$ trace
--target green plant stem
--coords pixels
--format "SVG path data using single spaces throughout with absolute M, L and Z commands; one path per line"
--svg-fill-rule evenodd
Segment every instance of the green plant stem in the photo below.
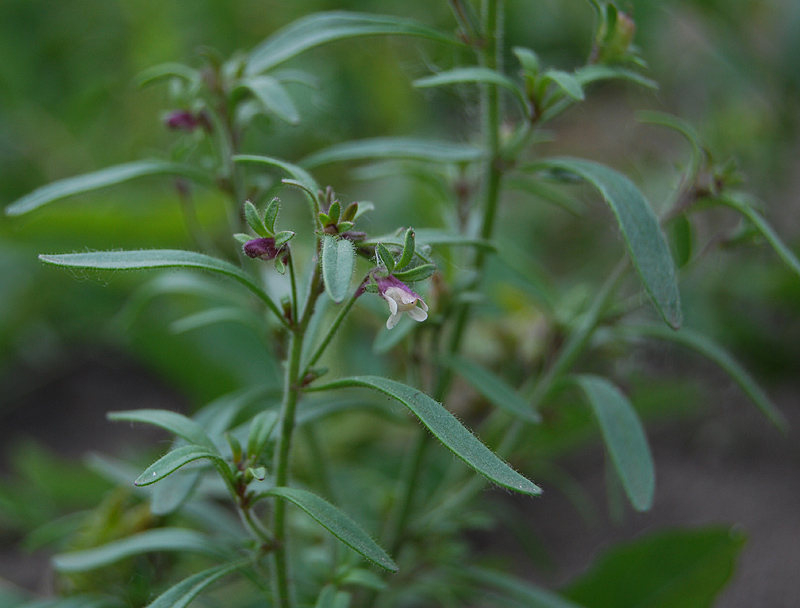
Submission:
M 303 349 L 303 338 L 320 293 L 319 284 L 319 265 L 316 265 L 301 319 L 291 328 L 288 357 L 286 364 L 283 399 L 281 408 L 279 433 L 274 460 L 274 482 L 277 487 L 286 486 L 288 482 L 291 451 L 295 428 L 296 407 L 302 390 L 302 376 L 300 371 Z M 274 604 L 277 608 L 290 608 L 294 603 L 290 585 L 285 512 L 286 504 L 283 499 L 276 497 L 273 511 L 272 528 L 275 540 L 275 548 L 273 552 Z
M 298 301 L 296 277 L 296 273 L 291 248 L 289 248 L 288 251 L 287 264 L 290 278 L 291 292 L 291 303 L 292 323 L 296 323 L 299 321 L 298 316 Z

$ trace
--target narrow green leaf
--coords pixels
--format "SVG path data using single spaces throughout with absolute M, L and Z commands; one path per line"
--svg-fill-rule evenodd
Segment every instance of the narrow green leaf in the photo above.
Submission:
M 219 323 L 237 323 L 261 333 L 264 329 L 263 318 L 255 314 L 250 310 L 245 308 L 224 306 L 205 310 L 181 318 L 170 324 L 170 330 L 177 334 L 191 331 Z
M 597 560 L 596 565 L 567 588 L 566 595 L 586 608 L 642 608 L 712 608 L 717 596 L 732 576 L 738 555 L 746 540 L 741 532 L 719 527 L 708 527 L 696 529 L 680 529 L 658 532 L 626 544 L 614 546 Z
M 554 204 L 564 209 L 577 217 L 581 217 L 584 213 L 584 206 L 579 201 L 560 190 L 545 183 L 538 179 L 533 179 L 524 175 L 523 177 L 509 177 L 504 183 L 506 188 L 526 191 L 543 200 Z
M 390 379 L 373 376 L 361 376 L 342 379 L 313 389 L 322 390 L 353 387 L 363 387 L 378 391 L 398 401 L 409 409 L 434 435 L 443 444 L 468 465 L 496 484 L 524 494 L 539 495 L 542 489 L 515 471 L 479 440 L 446 409 L 440 404 L 427 395 L 416 389 Z
M 300 121 L 300 116 L 291 98 L 286 90 L 277 79 L 266 75 L 246 77 L 240 81 L 239 87 L 249 90 L 264 107 L 269 112 L 291 125 L 297 125 Z
M 395 266 L 399 271 L 410 264 L 413 259 L 415 252 L 415 233 L 412 228 L 408 228 L 405 234 L 403 247 L 400 259 L 397 262 Z
M 213 567 L 193 575 L 185 579 L 167 590 L 150 603 L 146 608 L 184 608 L 210 585 L 219 579 L 249 564 L 249 560 L 242 560 Z
M 310 492 L 296 488 L 282 487 L 277 487 L 267 491 L 268 495 L 284 498 L 299 507 L 341 541 L 361 555 L 384 569 L 395 572 L 398 568 L 389 555 L 373 540 L 371 536 L 340 510 L 320 497 Z
M 563 170 L 577 175 L 588 182 L 598 190 L 615 215 L 628 248 L 629 254 L 646 290 L 664 319 L 672 327 L 676 329 L 683 323 L 675 265 L 664 235 L 660 227 L 658 219 L 637 187 L 625 176 L 601 164 L 573 158 L 552 158 L 533 165 L 538 169 L 546 168 Z
M 774 425 L 784 433 L 788 432 L 788 424 L 784 416 L 750 374 L 724 349 L 709 337 L 692 330 L 684 328 L 677 332 L 670 331 L 660 326 L 652 325 L 638 325 L 634 326 L 620 326 L 615 330 L 626 336 L 640 336 L 673 342 L 696 351 L 718 365 L 739 385 L 742 390 Z
M 636 510 L 645 511 L 651 507 L 655 488 L 655 474 L 654 465 L 644 430 L 637 414 L 630 402 L 613 384 L 604 378 L 591 375 L 578 375 L 573 378 L 578 387 L 583 390 L 598 422 L 606 447 L 628 497 Z
M 328 584 L 321 590 L 314 608 L 349 608 L 351 596 L 348 592 L 339 590 L 334 584 Z
M 377 35 L 404 35 L 417 36 L 451 44 L 462 44 L 455 37 L 421 25 L 415 22 L 390 16 L 351 12 L 336 11 L 319 13 L 297 20 L 277 32 L 255 47 L 250 54 L 245 71 L 250 75 L 263 73 L 309 49 L 338 40 Z
M 169 410 L 147 409 L 109 412 L 106 417 L 112 421 L 138 422 L 157 426 L 184 439 L 188 442 L 207 448 L 213 452 L 218 453 L 214 444 L 200 425 L 183 415 Z
M 513 47 L 512 50 L 519 62 L 524 72 L 532 76 L 536 76 L 539 72 L 541 68 L 541 63 L 536 53 L 530 49 L 523 47 Z
M 529 608 L 584 608 L 551 591 L 535 586 L 528 582 L 501 572 L 482 568 L 470 567 L 459 573 L 468 579 L 484 587 L 497 590 L 505 597 L 516 601 Z
M 281 169 L 292 177 L 305 189 L 313 194 L 320 190 L 319 186 L 311 175 L 304 169 L 298 166 L 276 158 L 258 155 L 236 155 L 232 158 L 235 162 L 264 164 Z
M 800 277 L 800 262 L 793 252 L 787 247 L 765 219 L 757 210 L 753 201 L 743 193 L 731 192 L 720 196 L 716 201 L 734 209 L 751 221 L 756 228 L 767 241 L 784 263 L 796 274 Z
M 344 300 L 348 292 L 355 265 L 355 251 L 352 243 L 345 239 L 338 239 L 329 235 L 324 235 L 323 241 L 321 262 L 323 279 L 326 292 L 332 301 L 338 304 Z
M 394 258 L 392 255 L 383 243 L 379 243 L 376 248 L 378 256 L 386 269 L 391 273 L 395 268 L 395 263 Z
M 209 459 L 223 467 L 228 467 L 216 449 L 212 450 L 198 445 L 185 445 L 173 449 L 150 466 L 133 482 L 135 486 L 146 486 L 157 482 L 188 463 L 203 459 Z
M 500 86 L 510 91 L 523 110 L 527 115 L 528 107 L 527 100 L 518 86 L 506 76 L 495 70 L 484 67 L 465 67 L 445 71 L 415 80 L 412 85 L 418 88 L 426 88 L 463 83 L 493 84 Z
M 537 412 L 533 411 L 528 403 L 518 394 L 516 390 L 499 377 L 479 365 L 460 357 L 455 356 L 444 360 L 445 365 L 455 371 L 488 400 L 497 407 L 516 417 L 529 422 L 538 422 L 540 418 Z
M 275 225 L 280 209 L 280 200 L 276 197 L 274 197 L 267 206 L 264 217 L 264 225 L 270 233 L 275 233 Z
M 249 200 L 246 201 L 244 206 L 245 214 L 245 219 L 252 230 L 261 237 L 269 237 L 273 234 L 267 230 L 263 221 L 256 207 Z
M 656 90 L 659 88 L 657 82 L 651 79 L 647 78 L 632 70 L 622 67 L 606 65 L 595 65 L 583 66 L 577 70 L 574 75 L 577 81 L 584 87 L 588 84 L 599 81 L 616 79 L 619 80 L 626 80 L 650 89 Z
M 150 552 L 167 551 L 201 553 L 218 557 L 221 552 L 217 546 L 205 535 L 192 530 L 179 528 L 160 528 L 142 532 L 95 548 L 60 554 L 53 557 L 54 568 L 62 572 L 82 572 L 106 566 L 132 556 Z
M 558 70 L 549 70 L 541 77 L 546 81 L 550 81 L 557 85 L 562 90 L 571 98 L 580 102 L 585 98 L 582 87 L 578 79 L 572 75 L 566 72 Z
M 422 265 L 403 271 L 394 273 L 394 276 L 399 280 L 405 282 L 415 282 L 424 280 L 433 275 L 436 270 L 436 266 L 432 264 L 422 264 Z
M 331 163 L 356 160 L 397 159 L 410 159 L 427 162 L 449 163 L 475 162 L 485 155 L 482 149 L 471 145 L 431 140 L 421 140 L 406 138 L 373 138 L 336 144 L 306 157 L 301 163 L 303 167 L 312 168 Z
M 387 586 L 386 582 L 377 574 L 373 571 L 361 568 L 351 568 L 341 578 L 341 585 L 347 585 L 358 586 L 379 591 L 384 590 Z
M 96 190 L 128 181 L 136 178 L 153 175 L 171 175 L 185 178 L 204 184 L 212 183 L 212 177 L 209 173 L 184 164 L 155 160 L 142 160 L 107 168 L 95 172 L 61 180 L 43 186 L 24 196 L 6 207 L 5 213 L 10 216 L 17 216 L 31 211 L 47 204 L 72 196 Z
M 46 263 L 64 267 L 105 270 L 132 270 L 175 267 L 182 268 L 195 268 L 223 274 L 238 281 L 264 301 L 281 322 L 285 323 L 285 319 L 275 303 L 269 297 L 253 280 L 251 276 L 229 262 L 200 253 L 180 250 L 154 250 L 114 251 L 94 252 L 52 255 L 40 255 L 39 258 Z

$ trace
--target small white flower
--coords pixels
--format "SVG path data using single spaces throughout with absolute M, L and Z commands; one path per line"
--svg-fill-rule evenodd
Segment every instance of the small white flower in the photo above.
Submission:
M 403 313 L 407 313 L 415 321 L 421 322 L 427 319 L 428 307 L 419 295 L 414 292 L 406 285 L 391 275 L 376 279 L 380 295 L 388 303 L 391 314 L 386 323 L 387 329 L 392 329 L 397 324 Z

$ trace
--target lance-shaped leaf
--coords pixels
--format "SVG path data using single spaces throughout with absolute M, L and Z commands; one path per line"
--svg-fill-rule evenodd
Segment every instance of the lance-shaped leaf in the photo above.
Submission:
M 337 11 L 316 14 L 297 20 L 277 32 L 255 47 L 250 54 L 245 71 L 250 75 L 263 73 L 309 49 L 338 40 L 377 35 L 407 35 L 427 38 L 451 44 L 462 44 L 454 37 L 411 21 L 389 16 Z
M 106 415 L 109 420 L 116 421 L 138 422 L 157 426 L 186 440 L 187 442 L 203 446 L 214 452 L 218 453 L 214 444 L 200 425 L 183 415 L 169 410 L 143 409 L 126 411 L 110 412 Z
M 184 445 L 170 451 L 147 468 L 133 483 L 137 486 L 146 486 L 157 482 L 188 463 L 203 459 L 210 459 L 227 479 L 231 476 L 227 465 L 216 449 L 212 450 L 198 445 Z
M 240 88 L 249 90 L 258 101 L 270 112 L 282 120 L 292 125 L 297 125 L 300 121 L 300 116 L 291 98 L 286 90 L 277 79 L 266 75 L 261 75 L 242 79 L 239 84 Z
M 24 214 L 47 204 L 72 196 L 89 192 L 135 179 L 141 177 L 155 175 L 169 175 L 186 178 L 201 183 L 208 184 L 212 183 L 212 176 L 189 165 L 157 160 L 142 160 L 107 168 L 95 172 L 61 180 L 43 186 L 24 196 L 5 208 L 6 215 L 15 216 Z
M 134 80 L 136 86 L 141 87 L 151 84 L 163 79 L 180 78 L 188 82 L 198 82 L 201 78 L 201 73 L 197 70 L 183 64 L 177 63 L 163 63 L 149 68 L 139 73 Z
M 584 99 L 585 97 L 581 84 L 575 76 L 566 72 L 559 70 L 548 70 L 542 76 L 543 81 L 553 83 L 568 96 L 574 100 L 580 101 Z
M 415 80 L 412 84 L 418 88 L 426 88 L 463 83 L 470 83 L 491 84 L 500 86 L 511 92 L 526 114 L 528 110 L 528 104 L 520 88 L 509 78 L 497 71 L 484 67 L 467 67 L 449 70 Z
M 193 575 L 187 578 L 168 589 L 147 606 L 147 608 L 184 608 L 212 583 L 225 576 L 248 565 L 251 560 L 241 560 L 213 567 Z
M 229 307 L 225 306 L 209 309 L 183 317 L 170 324 L 170 330 L 175 333 L 182 333 L 221 323 L 236 323 L 258 332 L 263 332 L 263 318 L 255 314 L 248 308 Z
M 788 431 L 788 424 L 784 416 L 750 374 L 724 349 L 709 337 L 692 330 L 684 328 L 677 332 L 670 331 L 660 326 L 652 325 L 619 326 L 616 331 L 626 336 L 640 336 L 670 341 L 696 351 L 715 363 L 727 373 L 740 387 L 770 421 L 784 433 Z
M 333 302 L 338 303 L 342 302 L 348 294 L 349 288 L 355 265 L 355 251 L 352 243 L 346 239 L 338 239 L 329 235 L 325 235 L 323 241 L 321 262 L 323 279 L 326 292 Z
M 573 75 L 579 83 L 584 86 L 591 83 L 606 80 L 617 79 L 629 81 L 651 89 L 658 89 L 658 83 L 651 79 L 647 78 L 632 70 L 617 66 L 593 64 L 579 68 Z
M 91 252 L 54 255 L 40 255 L 39 258 L 46 263 L 58 266 L 76 268 L 106 270 L 133 270 L 176 267 L 201 269 L 225 275 L 238 281 L 263 300 L 283 324 L 287 323 L 278 307 L 247 273 L 227 261 L 196 252 L 180 250 L 164 250 L 154 249 L 148 250 Z
M 482 149 L 474 146 L 441 141 L 404 138 L 374 138 L 370 139 L 352 141 L 334 145 L 319 151 L 305 158 L 301 163 L 303 167 L 312 168 L 331 163 L 358 160 L 395 159 L 408 159 L 426 162 L 451 163 L 473 162 L 482 158 L 484 154 Z
M 766 240 L 785 264 L 796 274 L 800 276 L 800 262 L 793 252 L 785 245 L 769 224 L 757 210 L 755 202 L 743 193 L 727 193 L 715 200 L 739 212 L 751 222 Z
M 371 536 L 340 510 L 320 497 L 310 492 L 296 488 L 282 487 L 275 487 L 266 494 L 286 499 L 299 507 L 331 533 L 348 546 L 369 560 L 381 567 L 392 572 L 397 571 L 398 567 L 387 553 L 373 540 Z
M 313 390 L 323 390 L 352 387 L 363 387 L 378 391 L 396 400 L 408 408 L 433 434 L 437 439 L 468 465 L 496 484 L 518 492 L 530 495 L 538 495 L 542 490 L 532 482 L 514 470 L 478 439 L 445 408 L 429 396 L 414 388 L 386 378 L 371 376 L 361 376 L 343 379 L 317 387 Z
M 193 530 L 178 528 L 160 528 L 142 532 L 95 548 L 56 555 L 53 559 L 54 567 L 61 572 L 81 572 L 106 566 L 132 556 L 150 552 L 167 551 L 201 553 L 218 557 L 222 552 L 207 536 Z
M 163 516 L 174 512 L 184 504 L 192 494 L 203 476 L 202 469 L 177 473 L 170 476 L 151 488 L 150 509 L 151 513 L 156 516 Z
M 648 510 L 652 504 L 655 485 L 655 474 L 654 465 L 644 430 L 637 414 L 630 402 L 613 384 L 604 378 L 591 375 L 579 375 L 573 377 L 574 382 L 585 394 L 599 425 L 607 449 L 625 491 L 635 509 L 642 511 Z
M 236 155 L 232 158 L 235 162 L 264 164 L 282 169 L 284 171 L 290 175 L 305 189 L 314 195 L 320 189 L 313 177 L 304 169 L 298 166 L 276 158 L 258 155 Z
M 417 229 L 415 232 L 415 254 L 420 255 L 423 251 L 421 246 L 428 245 L 435 246 L 439 245 L 444 246 L 471 246 L 492 251 L 495 249 L 494 245 L 489 241 L 480 238 L 470 237 L 437 229 Z M 381 242 L 394 245 L 405 246 L 405 234 L 390 233 L 364 241 L 364 244 L 371 245 Z
M 561 170 L 577 175 L 596 188 L 614 213 L 627 246 L 630 256 L 646 290 L 664 319 L 672 327 L 676 329 L 683 323 L 675 266 L 666 239 L 660 227 L 658 219 L 641 192 L 627 177 L 601 164 L 573 158 L 552 158 L 533 165 L 537 169 L 547 168 Z
M 586 608 L 640 608 L 646 606 L 654 608 L 707 608 L 715 604 L 715 599 L 733 574 L 737 557 L 746 542 L 742 532 L 719 527 L 707 527 L 696 529 L 680 529 L 658 532 L 622 545 L 616 545 L 598 559 L 596 565 L 566 588 L 566 596 Z
M 541 419 L 536 412 L 532 410 L 529 404 L 510 386 L 503 380 L 493 373 L 477 364 L 463 358 L 454 356 L 444 360 L 445 364 L 460 375 L 475 389 L 494 405 L 516 417 L 529 422 L 537 422 Z

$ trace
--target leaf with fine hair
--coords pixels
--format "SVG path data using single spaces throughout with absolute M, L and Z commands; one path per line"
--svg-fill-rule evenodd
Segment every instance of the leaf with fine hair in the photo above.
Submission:
M 157 426 L 184 439 L 188 442 L 205 447 L 214 452 L 218 453 L 214 444 L 200 425 L 183 415 L 169 410 L 147 409 L 109 412 L 106 417 L 112 421 L 138 422 Z
M 75 268 L 105 270 L 138 270 L 160 268 L 192 268 L 206 270 L 225 275 L 238 281 L 265 302 L 282 323 L 287 324 L 279 308 L 254 281 L 252 277 L 241 269 L 226 261 L 200 253 L 181 250 L 167 250 L 153 249 L 151 250 L 116 251 L 105 251 L 67 254 L 41 255 L 39 257 L 43 262 L 57 266 Z
M 291 176 L 305 189 L 310 193 L 315 193 L 320 190 L 319 186 L 312 176 L 304 169 L 298 166 L 276 158 L 258 155 L 236 155 L 232 157 L 235 162 L 244 163 L 264 164 L 282 169 Z
M 307 157 L 300 162 L 303 167 L 312 168 L 331 163 L 356 160 L 397 159 L 408 159 L 426 162 L 445 163 L 453 163 L 474 162 L 484 157 L 483 149 L 475 146 L 442 141 L 405 138 L 373 138 L 340 143 L 323 149 Z
M 339 239 L 326 234 L 323 238 L 321 263 L 323 279 L 325 290 L 332 301 L 337 304 L 343 301 L 347 296 L 355 265 L 355 251 L 352 243 L 346 239 Z
M 250 564 L 251 560 L 238 560 L 230 563 L 219 565 L 197 573 L 183 580 L 165 591 L 145 608 L 184 608 L 211 584 L 230 573 L 243 568 Z
M 192 444 L 178 447 L 170 451 L 147 468 L 133 483 L 137 486 L 147 486 L 159 481 L 185 465 L 205 458 L 211 460 L 226 479 L 230 477 L 230 471 L 227 464 L 214 447 L 213 451 L 208 448 Z
M 391 16 L 352 12 L 335 11 L 319 13 L 299 19 L 283 28 L 255 47 L 251 52 L 247 61 L 246 74 L 251 75 L 263 73 L 309 49 L 339 40 L 378 35 L 405 35 L 421 37 L 451 44 L 462 44 L 457 38 L 437 30 L 420 25 L 415 22 Z
M 266 494 L 286 499 L 300 508 L 332 534 L 355 551 L 382 568 L 392 572 L 398 571 L 398 567 L 387 553 L 373 540 L 371 536 L 336 507 L 315 494 L 301 489 L 285 487 L 276 487 L 266 492 Z
M 657 217 L 644 196 L 626 176 L 599 163 L 573 158 L 551 158 L 536 163 L 528 168 L 539 169 L 557 169 L 579 176 L 597 189 L 611 209 L 619 225 L 633 263 L 648 294 L 665 321 L 676 330 L 682 325 L 682 316 L 676 271 L 674 262 Z
M 574 376 L 572 380 L 585 394 L 599 425 L 607 450 L 624 489 L 634 508 L 639 511 L 647 511 L 651 507 L 655 488 L 655 474 L 654 465 L 645 433 L 638 416 L 630 402 L 611 382 L 604 378 L 587 374 Z
M 396 381 L 376 376 L 359 376 L 346 378 L 313 388 L 312 390 L 325 390 L 341 388 L 362 387 L 378 391 L 396 400 L 408 408 L 433 434 L 440 442 L 468 465 L 494 483 L 520 493 L 536 496 L 542 492 L 539 487 L 513 469 L 493 452 L 465 427 L 441 404 L 419 390 Z
M 218 556 L 223 554 L 219 547 L 207 536 L 196 531 L 182 528 L 160 528 L 146 531 L 90 549 L 59 554 L 53 557 L 54 568 L 61 572 L 82 572 L 107 566 L 129 557 L 145 553 L 164 551 L 189 552 Z
M 203 184 L 211 184 L 213 180 L 207 171 L 202 171 L 190 165 L 157 160 L 141 160 L 106 168 L 95 172 L 56 181 L 39 188 L 12 203 L 5 208 L 6 215 L 15 216 L 24 214 L 50 203 L 72 196 L 97 190 L 145 176 L 168 175 L 185 178 Z

